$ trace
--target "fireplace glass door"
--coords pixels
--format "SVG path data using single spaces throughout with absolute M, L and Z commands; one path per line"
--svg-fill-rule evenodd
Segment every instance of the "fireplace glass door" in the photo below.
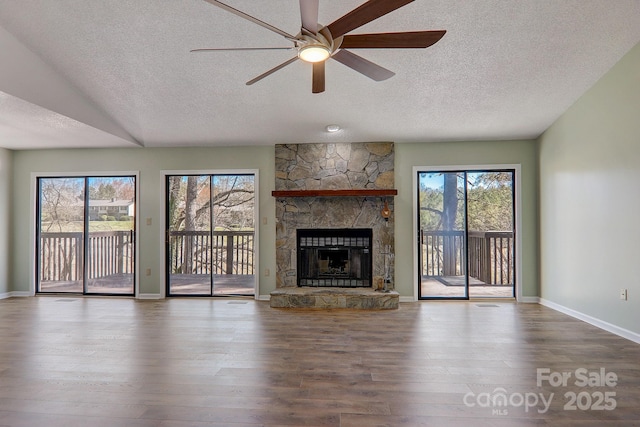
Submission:
M 327 287 L 371 287 L 372 267 L 371 259 L 372 229 L 297 229 L 298 286 Z

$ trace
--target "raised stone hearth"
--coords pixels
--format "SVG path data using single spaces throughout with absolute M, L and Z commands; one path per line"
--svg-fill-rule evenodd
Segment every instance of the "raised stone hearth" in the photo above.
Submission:
M 382 292 L 375 291 L 371 288 L 319 288 L 289 287 L 275 290 L 271 293 L 270 306 L 276 308 L 316 308 L 320 309 L 335 308 L 364 309 L 398 309 L 399 295 L 396 291 Z

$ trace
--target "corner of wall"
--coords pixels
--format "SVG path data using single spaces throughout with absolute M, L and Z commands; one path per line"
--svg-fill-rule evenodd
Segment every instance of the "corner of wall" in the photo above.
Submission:
M 13 236 L 11 224 L 12 212 L 11 214 L 12 198 L 12 151 L 0 148 L 0 295 L 4 295 L 10 293 L 11 273 L 11 243 Z

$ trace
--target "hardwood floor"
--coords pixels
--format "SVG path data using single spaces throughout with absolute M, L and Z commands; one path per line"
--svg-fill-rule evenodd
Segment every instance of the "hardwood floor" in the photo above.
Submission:
M 224 426 L 240 427 L 271 426 L 623 426 L 640 425 L 640 346 L 542 306 L 504 302 L 426 302 L 401 304 L 397 311 L 271 309 L 268 303 L 244 299 L 171 299 L 160 301 L 141 301 L 125 298 L 74 298 L 49 296 L 0 300 L 0 426 L 183 427 Z M 618 375 L 616 386 L 579 387 L 582 367 L 592 376 L 601 372 Z M 537 384 L 537 369 L 547 369 L 552 378 L 565 371 L 571 374 L 566 385 Z M 616 393 L 603 403 L 616 404 L 615 410 L 588 410 L 605 392 Z M 583 409 L 565 410 L 565 393 L 575 393 Z M 490 400 L 502 392 L 508 398 L 506 406 L 493 405 Z M 541 397 L 551 401 L 548 411 L 540 400 L 533 406 L 533 396 Z M 532 403 L 527 411 L 522 405 L 522 398 Z

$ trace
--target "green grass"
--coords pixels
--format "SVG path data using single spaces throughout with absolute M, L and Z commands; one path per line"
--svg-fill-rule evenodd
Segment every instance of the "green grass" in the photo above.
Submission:
M 108 231 L 129 231 L 134 229 L 134 221 L 89 221 L 89 232 Z M 50 223 L 42 222 L 42 232 L 83 232 L 83 221 L 72 221 L 54 225 L 48 229 Z M 244 227 L 240 228 L 232 228 L 232 231 L 254 231 L 254 229 L 250 227 Z M 216 227 L 214 231 L 224 231 L 228 229 L 223 227 Z
M 89 232 L 106 231 L 128 231 L 134 229 L 134 221 L 89 221 Z M 72 221 L 53 225 L 54 226 L 49 227 L 49 223 L 41 223 L 41 229 L 44 232 L 83 232 L 83 221 Z
M 89 221 L 89 231 L 129 231 L 134 229 L 134 221 Z

